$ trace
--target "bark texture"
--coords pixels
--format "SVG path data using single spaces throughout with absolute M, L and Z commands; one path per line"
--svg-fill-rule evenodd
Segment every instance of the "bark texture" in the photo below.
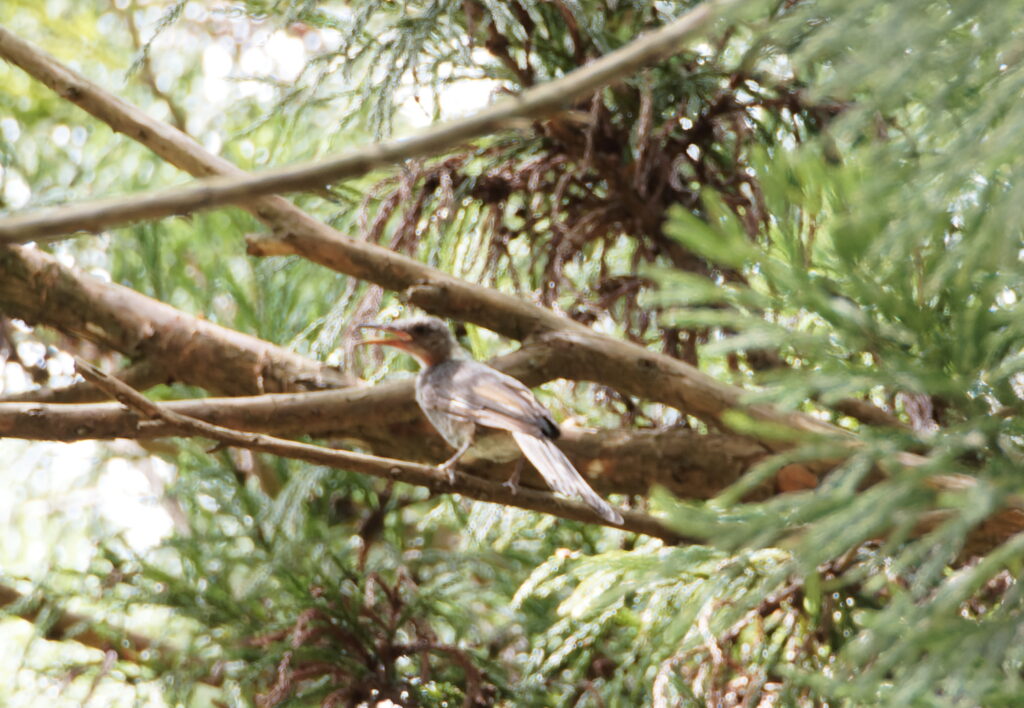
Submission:
M 238 395 L 335 387 L 352 384 L 353 380 L 330 367 L 260 339 L 190 315 L 126 287 L 106 282 L 59 263 L 55 258 L 38 249 L 24 246 L 0 246 L 0 312 L 32 324 L 43 324 L 73 337 L 87 340 L 163 371 L 165 380 L 191 384 L 219 394 Z

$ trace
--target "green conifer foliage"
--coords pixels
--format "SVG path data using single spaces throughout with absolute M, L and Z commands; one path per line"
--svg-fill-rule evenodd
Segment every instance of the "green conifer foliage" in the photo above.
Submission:
M 122 464 L 170 473 L 154 494 L 173 527 L 155 544 L 136 544 L 104 514 L 32 516 L 32 503 L 65 504 L 30 473 L 45 444 L 0 440 L 12 496 L 0 561 L 4 610 L 35 625 L 0 696 L 65 701 L 180 705 L 665 706 L 1013 706 L 1024 692 L 1023 528 L 1024 294 L 1021 133 L 1024 119 L 1021 2 L 955 3 L 932 0 L 736 1 L 687 45 L 551 115 L 525 120 L 428 158 L 411 160 L 288 198 L 347 237 L 372 242 L 468 281 L 521 297 L 596 330 L 685 362 L 744 392 L 739 403 L 717 417 L 629 395 L 584 369 L 537 392 L 570 434 L 657 440 L 667 428 L 747 451 L 684 461 L 663 441 L 655 465 L 588 470 L 618 505 L 659 517 L 686 544 L 429 490 L 424 487 L 163 434 L 95 448 L 95 480 Z M 573 72 L 703 4 L 638 0 L 431 0 L 43 3 L 16 0 L 0 8 L 0 25 L 250 171 L 328 156 L 465 112 L 459 101 L 516 94 Z M 401 294 L 293 255 L 262 259 L 247 255 L 243 238 L 262 228 L 251 212 L 228 207 L 126 226 L 37 248 L 186 313 L 331 365 L 360 385 L 396 379 L 415 367 L 403 356 L 355 349 L 353 324 L 412 310 Z M 22 211 L 182 184 L 178 170 L 6 63 L 0 66 L 0 220 Z M 70 383 L 66 352 L 119 368 L 141 358 L 82 327 L 24 319 L 22 298 L 0 282 L 0 361 L 30 387 Z M 280 434 L 399 458 L 442 459 L 443 446 L 411 415 L 331 431 L 287 430 Z M 227 394 L 186 380 L 159 376 L 138 386 L 157 402 Z M 509 351 L 509 344 L 470 323 L 455 332 L 480 360 Z M 768 409 L 832 425 L 828 436 L 764 421 Z M 44 563 L 26 558 L 33 533 L 50 549 Z M 0 246 L 0 280 L 16 278 L 8 246 Z M 2 392 L 0 436 L 12 407 L 23 400 Z M 722 469 L 698 487 L 693 469 Z M 66 655 L 71 644 L 110 649 Z M 335 384 L 303 381 L 292 394 Z M 126 649 L 124 630 L 146 637 Z

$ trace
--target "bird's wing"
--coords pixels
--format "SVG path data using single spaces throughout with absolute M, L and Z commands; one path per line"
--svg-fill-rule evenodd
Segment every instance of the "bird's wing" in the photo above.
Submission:
M 537 401 L 530 389 L 516 379 L 476 362 L 467 362 L 454 375 L 449 385 L 444 387 L 443 400 L 438 402 L 447 413 L 464 419 L 471 420 L 482 426 L 549 437 L 557 437 L 558 429 L 547 410 Z
M 603 518 L 611 523 L 622 524 L 622 516 L 595 492 L 551 439 L 558 436 L 558 429 L 547 410 L 537 401 L 530 389 L 517 380 L 479 362 L 460 361 L 438 369 L 419 384 L 424 387 L 421 404 L 451 416 L 485 426 L 510 431 L 523 453 L 556 492 L 581 499 Z
M 551 488 L 560 493 L 572 497 L 580 498 L 600 516 L 613 524 L 623 524 L 623 519 L 621 514 L 604 501 L 589 485 L 559 448 L 549 439 L 513 431 L 513 436 L 520 448 Z

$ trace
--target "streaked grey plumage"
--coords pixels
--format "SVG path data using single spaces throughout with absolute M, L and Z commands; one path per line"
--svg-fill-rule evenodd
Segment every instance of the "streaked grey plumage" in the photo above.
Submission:
M 362 325 L 391 332 L 397 339 L 373 340 L 367 343 L 386 344 L 400 348 L 415 356 L 423 366 L 416 379 L 416 400 L 434 427 L 457 452 L 441 466 L 449 471 L 472 444 L 477 425 L 509 431 L 523 452 L 553 490 L 568 496 L 580 498 L 610 523 L 622 524 L 622 517 L 595 492 L 553 441 L 559 437 L 559 428 L 548 412 L 536 399 L 530 389 L 516 379 L 472 359 L 459 345 L 444 322 L 431 316 L 394 322 L 388 325 Z

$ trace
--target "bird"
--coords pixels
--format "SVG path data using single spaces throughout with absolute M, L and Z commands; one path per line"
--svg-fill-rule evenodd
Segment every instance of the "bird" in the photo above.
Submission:
M 560 430 L 550 413 L 536 398 L 531 390 L 520 381 L 472 358 L 458 342 L 446 324 L 434 316 L 405 318 L 389 323 L 361 323 L 358 328 L 386 332 L 391 337 L 361 340 L 358 345 L 381 345 L 395 347 L 413 356 L 421 365 L 415 384 L 416 401 L 432 425 L 456 452 L 438 467 L 448 474 L 449 482 L 454 482 L 454 466 L 472 445 L 478 426 L 508 431 L 524 454 L 554 491 L 581 499 L 606 521 L 621 525 L 624 517 L 594 491 L 554 442 L 560 435 Z

